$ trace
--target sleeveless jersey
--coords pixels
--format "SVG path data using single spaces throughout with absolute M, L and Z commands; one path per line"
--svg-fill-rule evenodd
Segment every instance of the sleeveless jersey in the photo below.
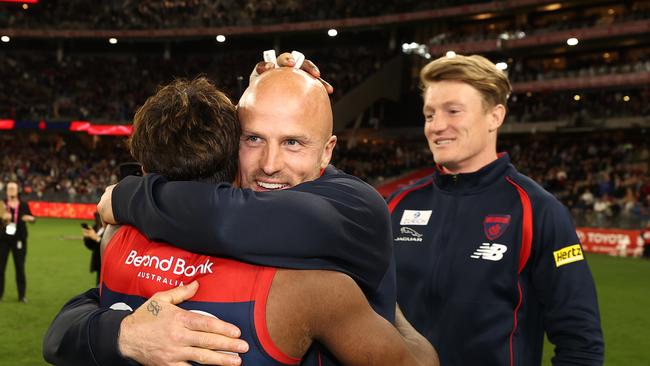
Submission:
M 276 270 L 275 268 L 252 265 L 228 259 L 196 254 L 166 244 L 150 241 L 134 228 L 129 226 L 123 226 L 117 231 L 103 255 L 102 260 L 100 291 L 100 303 L 102 307 L 109 307 L 116 310 L 134 310 L 157 292 L 163 291 L 198 280 L 199 288 L 196 294 L 189 300 L 180 304 L 181 308 L 206 315 L 211 315 L 238 326 L 242 333 L 241 338 L 247 341 L 250 349 L 247 353 L 240 354 L 243 364 L 252 365 L 294 365 L 300 363 L 300 359 L 291 357 L 283 353 L 271 340 L 266 323 L 266 301 Z

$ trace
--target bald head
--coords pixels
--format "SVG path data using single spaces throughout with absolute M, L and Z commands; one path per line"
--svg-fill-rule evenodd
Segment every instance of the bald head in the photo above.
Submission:
M 240 99 L 238 107 L 240 119 L 245 120 L 249 113 L 260 114 L 274 114 L 279 113 L 297 116 L 305 116 L 304 123 L 309 123 L 311 127 L 320 132 L 325 139 L 332 134 L 333 122 L 331 103 L 325 87 L 317 80 L 303 71 L 291 68 L 279 68 L 266 72 L 256 79 L 246 90 Z
M 331 105 L 326 90 L 320 82 L 302 71 L 291 68 L 280 68 L 266 72 L 250 85 L 241 98 L 238 107 L 238 111 L 242 132 L 239 154 L 240 170 L 242 186 L 258 190 L 284 189 L 308 180 L 316 179 L 329 162 L 336 142 L 336 137 L 332 135 L 333 121 Z

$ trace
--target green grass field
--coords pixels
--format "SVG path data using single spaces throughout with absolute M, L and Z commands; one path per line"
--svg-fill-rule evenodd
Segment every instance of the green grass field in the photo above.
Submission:
M 89 273 L 90 251 L 86 249 L 81 240 L 81 233 L 78 220 L 40 219 L 36 224 L 29 227 L 30 233 L 27 258 L 28 304 L 18 303 L 12 262 L 10 258 L 7 273 L 4 300 L 0 305 L 0 365 L 44 365 L 41 355 L 42 337 L 50 322 L 63 304 L 69 299 L 94 285 L 94 275 Z M 617 366 L 650 365 L 650 293 L 647 288 L 650 277 L 650 261 L 590 255 L 589 259 L 597 284 L 606 342 L 606 365 Z M 546 346 L 544 365 L 550 365 L 551 350 Z

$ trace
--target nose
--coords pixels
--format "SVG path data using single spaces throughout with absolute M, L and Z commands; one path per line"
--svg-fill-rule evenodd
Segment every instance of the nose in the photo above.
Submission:
M 438 134 L 446 130 L 448 126 L 448 124 L 446 120 L 441 116 L 434 116 L 431 120 L 425 123 L 425 133 L 427 132 L 434 133 Z
M 279 146 L 273 144 L 269 144 L 266 148 L 263 156 L 260 162 L 260 166 L 262 170 L 266 175 L 271 176 L 278 172 L 282 170 L 284 163 L 282 152 Z

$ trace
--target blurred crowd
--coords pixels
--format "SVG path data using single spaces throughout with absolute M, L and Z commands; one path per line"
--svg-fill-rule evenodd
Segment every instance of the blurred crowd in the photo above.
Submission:
M 156 55 L 65 55 L 55 62 L 53 55 L 46 53 L 12 53 L 0 58 L 0 112 L 0 118 L 31 120 L 85 120 L 119 122 L 126 122 L 131 120 L 136 110 L 149 96 L 154 94 L 158 86 L 166 84 L 176 77 L 192 78 L 202 74 L 214 81 L 216 85 L 235 101 L 248 84 L 248 77 L 254 65 L 261 60 L 261 52 L 238 51 L 213 54 L 180 54 L 166 59 Z M 334 100 L 339 98 L 369 75 L 377 71 L 393 54 L 385 50 L 359 46 L 353 48 L 339 47 L 335 53 L 317 49 L 302 51 L 318 64 L 319 68 L 335 88 Z M 354 57 L 355 63 L 349 62 Z
M 521 172 L 531 177 L 565 204 L 572 212 L 580 225 L 632 227 L 650 219 L 650 138 L 645 131 L 547 135 L 501 135 L 499 150 L 508 152 L 513 162 Z M 131 160 L 124 146 L 125 138 L 111 137 L 92 138 L 84 135 L 69 134 L 45 134 L 36 132 L 28 134 L 0 134 L 0 182 L 17 179 L 23 188 L 23 195 L 33 200 L 85 202 L 96 202 L 106 186 L 117 181 L 117 165 Z M 357 142 L 342 140 L 338 143 L 332 161 L 335 166 L 372 184 L 377 185 L 417 169 L 432 166 L 432 156 L 423 138 L 416 141 L 403 139 L 369 140 L 361 139 Z M 0 195 L 4 188 L 0 184 Z
M 337 144 L 332 160 L 336 167 L 348 173 L 356 176 L 373 185 L 381 184 L 385 180 L 415 169 L 427 166 L 432 164 L 432 154 L 425 144 L 399 139 L 383 141 L 370 141 L 366 139 L 350 145 L 347 141 L 341 141 Z
M 581 127 L 597 125 L 607 118 L 614 118 L 644 116 L 650 116 L 650 87 L 639 88 L 625 88 L 610 90 L 595 89 L 577 92 L 573 91 L 552 91 L 514 94 L 508 100 L 508 122 L 535 122 L 544 121 L 548 122 L 561 121 L 566 121 L 569 127 Z
M 213 80 L 235 103 L 248 82 L 248 76 L 252 67 L 260 58 L 259 52 L 239 51 L 213 54 L 180 54 L 167 59 L 152 55 L 65 55 L 57 62 L 52 60 L 52 55 L 41 53 L 8 53 L 0 61 L 0 119 L 31 120 L 87 120 L 116 123 L 130 122 L 137 108 L 160 86 L 168 83 L 175 77 L 191 78 L 202 74 Z M 587 124 L 594 119 L 650 115 L 650 87 L 623 87 L 617 90 L 594 89 L 581 92 L 565 91 L 526 93 L 519 92 L 512 95 L 509 101 L 509 119 L 518 122 L 569 120 L 577 125 Z M 383 47 L 342 47 L 331 53 L 329 49 L 304 49 L 304 53 L 317 63 L 323 75 L 336 89 L 331 99 L 335 102 L 378 70 L 396 54 Z M 533 65 L 520 71 L 511 70 L 508 77 L 514 81 L 542 80 L 563 77 L 584 77 L 635 70 L 650 71 L 650 53 L 644 53 L 648 58 L 633 64 L 582 67 L 560 71 L 539 65 L 540 71 Z M 417 91 L 410 98 L 419 98 Z
M 621 133 L 578 134 L 550 135 L 543 139 L 519 141 L 511 138 L 502 138 L 500 150 L 507 151 L 520 171 L 534 179 L 566 205 L 571 210 L 579 225 L 596 226 L 640 227 L 638 223 L 650 221 L 650 143 L 650 138 L 645 131 L 636 131 L 626 135 Z
M 93 141 L 90 137 L 84 141 L 71 134 L 59 135 L 34 133 L 26 134 L 3 133 L 0 137 L 0 196 L 4 197 L 4 183 L 13 180 L 19 182 L 22 189 L 22 195 L 31 200 L 67 202 L 97 202 L 106 186 L 117 182 L 118 164 L 132 160 L 125 148 L 116 148 L 116 145 L 124 147 L 122 138 L 105 137 Z
M 18 6 L 2 5 L 8 9 L 0 9 L 0 28 L 79 29 L 91 28 L 96 29 L 150 29 L 200 27 L 241 26 L 285 23 L 289 22 L 374 16 L 454 6 L 471 3 L 488 2 L 484 0 L 405 0 L 399 1 L 377 0 L 337 1 L 323 0 L 250 0 L 242 1 L 228 0 L 208 1 L 192 0 L 138 1 L 132 0 L 76 1 L 50 0 L 33 6 L 26 11 L 16 10 Z
M 517 17 L 498 19 L 489 19 L 483 22 L 475 21 L 465 24 L 460 24 L 452 30 L 436 34 L 428 41 L 432 45 L 473 42 L 488 40 L 505 40 L 520 39 L 528 36 L 544 34 L 560 31 L 605 26 L 612 26 L 620 23 L 650 18 L 650 5 L 645 1 L 630 1 L 623 4 L 604 4 L 599 7 L 595 6 L 591 11 L 584 12 L 579 9 L 574 10 L 570 9 L 546 14 L 542 12 L 533 14 L 524 21 Z

